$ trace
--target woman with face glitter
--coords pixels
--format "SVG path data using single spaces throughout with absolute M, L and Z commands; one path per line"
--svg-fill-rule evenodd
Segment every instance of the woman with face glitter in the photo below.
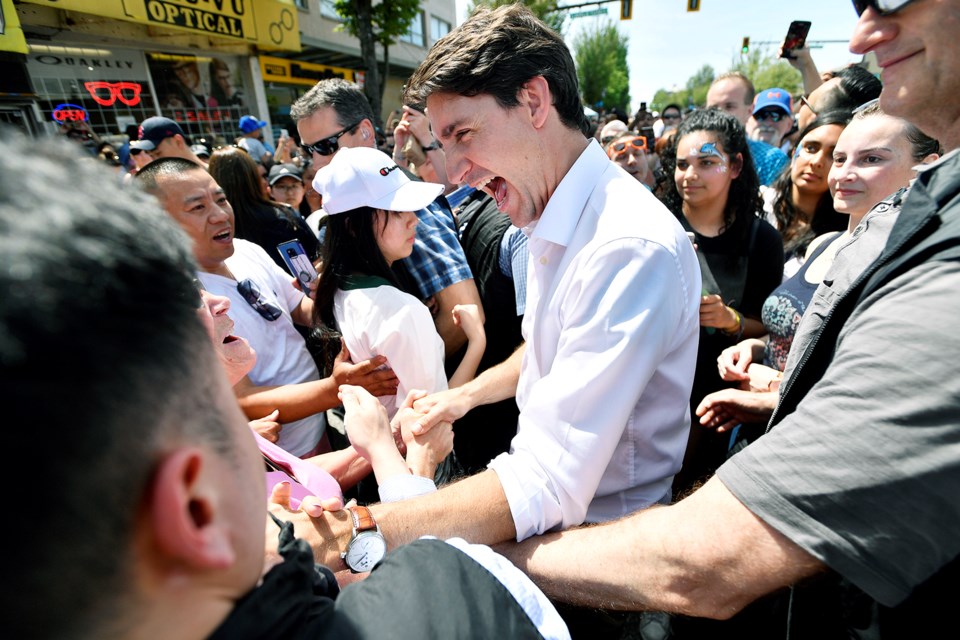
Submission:
M 760 217 L 759 180 L 754 169 L 743 127 L 736 118 L 719 110 L 708 109 L 695 112 L 680 124 L 676 136 L 675 154 L 667 154 L 666 162 L 673 165 L 673 184 L 664 197 L 665 202 L 692 236 L 700 259 L 703 285 L 700 312 L 700 343 L 691 399 L 691 415 L 704 396 L 729 385 L 716 375 L 716 359 L 724 349 L 735 344 L 745 337 L 757 337 L 765 333 L 759 317 L 764 300 L 781 281 L 783 262 L 783 248 L 779 233 Z M 677 497 L 711 474 L 726 457 L 729 439 L 711 431 L 695 427 L 691 432 L 683 466 L 674 483 L 674 493 Z

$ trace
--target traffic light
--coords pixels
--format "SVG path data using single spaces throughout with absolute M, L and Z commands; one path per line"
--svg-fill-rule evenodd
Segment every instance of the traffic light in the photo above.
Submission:
M 621 11 L 620 12 L 620 20 L 630 20 L 632 17 L 632 8 L 633 0 L 620 0 Z
M 749 48 L 749 44 L 750 38 L 748 37 L 743 37 L 741 53 L 744 55 L 748 53 Z

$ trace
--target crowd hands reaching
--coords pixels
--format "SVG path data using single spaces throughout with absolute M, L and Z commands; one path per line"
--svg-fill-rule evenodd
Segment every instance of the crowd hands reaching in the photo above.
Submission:
M 902 368 L 928 380 L 950 380 L 938 349 L 950 354 L 955 342 L 946 322 L 924 324 L 925 335 L 888 321 L 904 305 L 942 319 L 956 284 L 950 243 L 917 241 L 898 216 L 940 215 L 944 182 L 921 183 L 922 204 L 908 210 L 919 168 L 944 176 L 943 147 L 913 120 L 956 148 L 957 125 L 899 105 L 877 78 L 856 65 L 820 74 L 807 48 L 791 49 L 788 60 L 803 76 L 802 100 L 777 87 L 756 89 L 742 73 L 723 74 L 710 85 L 705 108 L 686 110 L 679 105 L 585 118 L 564 43 L 517 6 L 482 11 L 432 50 L 405 88 L 405 105 L 387 118 L 383 134 L 360 88 L 341 80 L 322 80 L 290 107 L 299 145 L 286 131 L 274 150 L 263 143 L 263 122 L 246 115 L 236 145 L 200 152 L 168 118 L 149 118 L 129 148 L 151 161 L 136 164 L 134 181 L 182 231 L 178 236 L 144 212 L 130 212 L 165 239 L 187 235 L 193 258 L 165 258 L 172 272 L 188 266 L 201 304 L 190 308 L 182 288 L 160 293 L 171 307 L 197 313 L 229 385 L 205 398 L 236 428 L 239 454 L 222 455 L 186 428 L 156 453 L 159 471 L 143 481 L 157 498 L 141 506 L 160 524 L 156 557 L 175 557 L 205 578 L 231 585 L 230 606 L 201 636 L 250 614 L 244 604 L 273 593 L 279 576 L 302 569 L 318 595 L 359 626 L 389 623 L 365 619 L 357 600 L 371 596 L 389 614 L 412 611 L 407 595 L 452 603 L 445 620 L 428 611 L 368 634 L 409 633 L 411 637 L 513 637 L 518 618 L 546 637 L 570 637 L 548 597 L 584 607 L 563 617 L 618 638 L 627 618 L 601 631 L 588 609 L 644 610 L 639 627 L 671 627 L 676 639 L 723 634 L 715 619 L 730 619 L 729 634 L 763 638 L 783 620 L 748 605 L 767 595 L 792 612 L 781 587 L 821 596 L 816 581 L 826 574 L 843 581 L 840 609 L 857 599 L 910 618 L 915 594 L 956 557 L 955 536 L 925 515 L 912 464 L 934 467 L 948 489 L 958 484 L 910 424 L 921 421 L 935 431 L 953 429 L 956 391 L 901 378 L 901 390 L 865 374 Z M 914 21 L 945 16 L 923 2 L 853 3 L 861 17 L 851 46 L 880 52 Z M 463 91 L 459 83 L 484 59 L 501 83 Z M 226 504 L 230 524 L 204 548 L 183 532 L 219 522 Z M 796 637 L 814 637 L 821 621 L 797 606 Z M 942 207 L 947 223 L 928 233 L 954 241 L 950 204 Z M 911 517 L 870 518 L 888 500 Z M 152 562 L 144 584 L 163 584 L 163 562 Z M 848 480 L 831 473 L 847 453 L 854 457 Z M 512 49 L 520 42 L 543 55 L 530 63 Z M 473 610 L 456 599 L 476 585 Z M 897 450 L 896 459 L 878 453 L 877 440 Z M 443 65 L 455 52 L 462 68 L 453 73 Z M 930 276 L 900 287 L 915 268 Z M 195 497 L 197 476 L 214 494 Z M 229 558 L 244 557 L 241 580 Z M 540 63 L 558 66 L 549 83 Z M 265 520 L 264 541 L 249 532 Z M 861 533 L 862 521 L 886 534 Z M 891 233 L 904 242 L 884 251 Z M 859 624 L 842 615 L 827 624 Z M 266 494 L 266 514 L 252 510 Z

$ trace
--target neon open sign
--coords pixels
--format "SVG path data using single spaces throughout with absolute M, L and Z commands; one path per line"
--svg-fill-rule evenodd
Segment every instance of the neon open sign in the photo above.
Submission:
M 88 113 L 82 106 L 66 103 L 55 106 L 52 114 L 55 121 L 62 123 L 83 122 L 88 120 Z

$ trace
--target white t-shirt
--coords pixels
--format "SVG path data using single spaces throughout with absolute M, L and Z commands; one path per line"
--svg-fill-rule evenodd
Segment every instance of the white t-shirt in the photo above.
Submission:
M 243 240 L 235 239 L 235 254 L 226 260 L 226 264 L 237 280 L 202 272 L 197 274 L 207 292 L 230 298 L 229 316 L 235 323 L 234 334 L 247 339 L 257 354 L 256 363 L 248 378 L 256 385 L 283 385 L 319 380 L 319 373 L 314 360 L 307 350 L 303 339 L 294 326 L 290 312 L 300 304 L 304 294 L 293 286 L 291 276 L 280 269 L 259 246 Z M 316 414 L 300 420 L 284 424 L 277 444 L 294 455 L 301 456 L 314 449 L 322 436 L 326 426 L 325 415 Z M 260 291 L 262 304 L 272 305 L 281 311 L 280 317 L 273 321 L 267 320 L 245 300 L 238 290 L 238 282 L 251 279 Z
M 379 397 L 391 419 L 411 389 L 420 389 L 431 393 L 448 389 L 444 367 L 444 346 L 427 307 L 414 297 L 377 278 L 352 278 L 347 289 L 339 289 L 334 296 L 334 315 L 354 363 L 383 354 L 398 378 L 399 384 L 396 396 Z

